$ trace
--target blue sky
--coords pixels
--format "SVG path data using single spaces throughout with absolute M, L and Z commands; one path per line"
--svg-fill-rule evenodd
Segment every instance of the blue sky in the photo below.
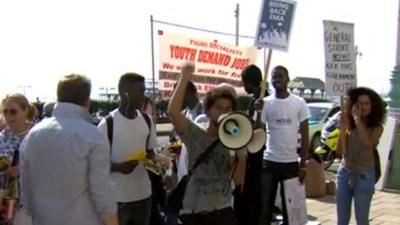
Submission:
M 151 79 L 150 20 L 151 13 L 155 19 L 213 30 L 235 33 L 234 11 L 236 3 L 240 3 L 240 34 L 255 36 L 261 0 L 241 0 L 237 1 L 223 0 L 214 1 L 208 0 L 148 0 L 144 1 L 124 0 L 15 0 L 0 2 L 0 73 L 2 80 L 0 84 L 0 96 L 11 91 L 23 92 L 24 85 L 27 96 L 31 99 L 38 97 L 44 101 L 54 99 L 57 80 L 65 74 L 74 73 L 86 74 L 93 81 L 93 98 L 101 87 L 112 87 L 116 85 L 121 74 L 130 71 L 137 72 Z M 324 56 L 322 19 L 355 23 L 355 42 L 362 54 L 357 61 L 357 77 L 359 85 L 372 87 L 380 93 L 388 91 L 390 74 L 395 64 L 398 0 L 375 1 L 371 0 L 298 0 L 288 52 L 273 52 L 272 66 L 279 64 L 287 66 L 292 77 L 301 76 L 315 77 L 324 80 Z M 170 32 L 201 36 L 234 43 L 234 37 L 225 36 L 187 30 L 159 24 L 154 25 L 155 30 L 162 29 Z M 240 46 L 252 45 L 254 41 L 247 39 L 240 39 Z M 156 57 L 156 70 L 158 69 Z

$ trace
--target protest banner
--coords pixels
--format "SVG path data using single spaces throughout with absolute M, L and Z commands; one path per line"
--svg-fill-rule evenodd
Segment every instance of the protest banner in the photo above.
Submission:
M 256 37 L 255 40 L 255 46 L 265 48 L 269 48 L 267 62 L 264 66 L 264 76 L 263 80 L 261 84 L 260 99 L 263 97 L 266 89 L 266 83 L 268 79 L 269 68 L 272 56 L 272 49 L 288 51 L 289 42 L 290 38 L 292 24 L 294 19 L 294 15 L 296 4 L 296 2 L 291 0 L 263 0 L 259 17 Z
M 196 69 L 192 80 L 196 86 L 199 94 L 208 92 L 220 83 L 226 83 L 230 84 L 238 90 L 242 89 L 241 72 L 246 66 L 256 63 L 257 55 L 257 48 L 253 47 L 238 47 L 211 39 L 195 37 L 188 37 L 183 35 L 169 34 L 162 32 L 159 36 L 159 90 L 162 97 L 168 97 L 172 94 L 173 88 L 181 71 L 184 62 L 191 61 L 195 63 Z
M 344 96 L 350 87 L 356 87 L 357 82 L 356 75 L 356 66 L 354 42 L 354 25 L 350 23 L 346 23 L 333 21 L 327 21 L 323 21 L 324 27 L 325 64 L 325 91 L 327 96 Z
M 259 47 L 288 51 L 288 47 L 291 31 L 292 24 L 294 19 L 294 15 L 296 4 L 296 2 L 291 0 L 264 0 L 262 4 L 261 11 L 259 17 L 257 32 L 255 41 L 255 45 Z

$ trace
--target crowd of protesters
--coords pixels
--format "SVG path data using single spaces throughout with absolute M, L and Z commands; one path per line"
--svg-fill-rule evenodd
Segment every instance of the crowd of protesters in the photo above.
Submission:
M 237 111 L 237 96 L 234 88 L 227 84 L 222 84 L 211 90 L 201 100 L 191 79 L 195 68 L 193 64 L 185 63 L 168 106 L 168 114 L 174 128 L 170 138 L 170 145 L 161 151 L 157 148 L 154 101 L 144 95 L 145 88 L 144 77 L 135 73 L 126 73 L 121 76 L 118 84 L 119 106 L 94 125 L 89 113 L 91 86 L 90 79 L 82 75 L 73 74 L 62 77 L 57 84 L 57 102 L 45 104 L 39 121 L 38 112 L 25 96 L 19 93 L 6 95 L 1 102 L 0 129 L 0 224 L 77 225 L 198 225 L 266 225 L 275 222 L 275 197 L 280 191 L 282 207 L 279 212 L 284 217 L 280 224 L 289 224 L 282 181 L 297 177 L 302 184 L 307 173 L 306 164 L 308 149 L 308 109 L 305 100 L 288 92 L 289 72 L 284 66 L 276 66 L 271 72 L 271 83 L 274 89 L 273 94 L 261 97 L 262 73 L 256 65 L 250 65 L 242 71 L 242 80 L 245 91 L 253 96 L 247 112 L 254 125 L 263 127 L 267 131 L 267 143 L 256 153 L 249 153 L 246 148 L 233 152 L 218 141 L 218 119 L 220 115 Z M 339 149 L 343 156 L 337 179 L 338 224 L 348 224 L 351 214 L 351 203 L 354 198 L 357 224 L 367 224 L 375 180 L 373 154 L 382 134 L 385 111 L 382 100 L 373 90 L 366 88 L 349 89 L 347 103 L 342 110 L 341 132 Z M 187 174 L 191 174 L 184 193 L 182 208 L 177 214 L 166 210 L 165 200 L 172 190 Z M 298 129 L 302 138 L 301 151 L 297 151 Z M 192 168 L 200 157 L 204 158 L 192 174 Z

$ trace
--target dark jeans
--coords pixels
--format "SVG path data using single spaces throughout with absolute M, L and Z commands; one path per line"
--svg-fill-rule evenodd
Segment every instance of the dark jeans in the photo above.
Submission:
M 283 224 L 286 225 L 288 224 L 288 220 L 286 208 L 285 199 L 282 182 L 284 180 L 292 178 L 297 177 L 299 173 L 299 166 L 298 162 L 284 163 L 280 163 L 269 161 L 263 161 L 263 171 L 261 177 L 261 189 L 262 187 L 261 196 L 261 211 L 258 223 L 260 225 L 267 225 L 271 224 L 272 219 L 272 215 L 276 196 L 278 183 L 280 183 L 281 190 L 280 190 L 282 202 L 282 206 Z
M 262 150 L 254 154 L 249 153 L 247 158 L 245 176 L 245 180 L 244 187 L 241 193 L 240 187 L 236 187 L 234 193 L 234 210 L 238 221 L 238 225 L 256 225 L 258 221 L 261 205 L 261 186 L 260 182 L 261 178 L 263 157 L 263 148 Z
M 161 213 L 161 208 L 160 210 L 159 205 L 154 197 L 155 196 L 152 196 L 151 207 L 151 214 L 150 216 L 149 225 L 163 225 L 163 219 Z
M 223 209 L 205 213 L 185 214 L 180 217 L 183 223 L 183 225 L 235 225 L 237 224 L 235 216 L 232 208 L 228 207 Z
M 118 203 L 118 214 L 119 224 L 122 225 L 149 225 L 150 216 L 151 212 L 151 198 L 148 198 L 143 200 L 132 202 L 122 203 Z

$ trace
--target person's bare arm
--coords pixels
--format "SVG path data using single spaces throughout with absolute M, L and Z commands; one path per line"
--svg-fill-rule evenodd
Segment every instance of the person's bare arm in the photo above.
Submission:
M 133 160 L 129 161 L 120 163 L 111 163 L 111 172 L 118 172 L 124 174 L 128 174 L 132 172 L 137 166 L 139 164 L 137 160 Z
M 349 125 L 347 116 L 345 111 L 344 111 L 339 115 L 340 117 L 340 131 L 339 136 L 337 142 L 337 153 L 340 155 L 344 155 L 346 151 L 347 145 L 347 136 Z
M 309 136 L 308 119 L 304 120 L 300 123 L 301 145 L 301 156 L 299 172 L 299 179 L 300 183 L 303 183 L 306 175 L 306 166 L 305 164 L 308 156 L 309 142 Z
M 119 224 L 118 219 L 116 214 L 112 213 L 104 213 L 106 214 L 102 214 L 101 217 L 102 220 L 105 225 L 117 225 Z
M 305 163 L 307 159 L 308 155 L 309 143 L 309 135 L 308 118 L 300 123 L 301 144 L 301 160 L 300 165 L 301 167 L 305 167 Z
M 178 84 L 169 103 L 168 108 L 168 114 L 170 118 L 176 132 L 180 135 L 182 135 L 186 129 L 188 125 L 188 122 L 184 115 L 183 115 L 181 111 L 184 98 L 185 95 L 188 82 L 191 80 L 195 68 L 192 63 L 185 63 L 185 64 L 182 69 L 182 73 L 178 82 Z
M 361 114 L 362 114 L 360 105 L 357 103 L 353 106 L 352 111 L 352 115 L 355 123 L 356 129 L 357 130 L 359 135 L 359 140 L 363 143 L 361 144 L 365 145 L 370 148 L 374 148 L 378 143 L 381 136 L 383 132 L 383 127 L 381 126 L 375 127 L 372 131 L 372 132 L 368 131 L 368 130 L 365 125 L 361 120 Z

